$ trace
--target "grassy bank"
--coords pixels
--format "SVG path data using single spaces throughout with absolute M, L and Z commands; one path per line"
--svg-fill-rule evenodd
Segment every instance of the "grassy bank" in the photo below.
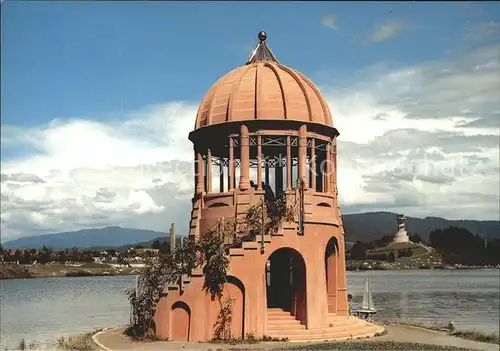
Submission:
M 91 337 L 103 329 L 96 329 L 94 331 L 82 334 L 70 336 L 66 338 L 62 337 L 58 340 L 57 345 L 58 349 L 63 350 L 73 350 L 82 351 L 99 350 L 99 349 Z
M 19 279 L 43 277 L 69 277 L 92 276 L 105 276 L 128 275 L 135 275 L 141 273 L 141 268 L 125 267 L 116 267 L 106 264 L 101 264 L 89 263 L 78 266 L 73 266 L 61 264 L 35 265 L 1 264 L 0 279 Z
M 473 330 L 466 330 L 462 331 L 458 330 L 451 330 L 446 325 L 432 324 L 424 323 L 419 321 L 405 320 L 399 320 L 395 322 L 398 324 L 416 327 L 422 328 L 435 331 L 445 332 L 452 336 L 454 336 L 470 340 L 495 344 L 500 344 L 500 337 L 498 333 L 492 333 L 484 332 Z
M 48 350 L 67 350 L 84 351 L 99 350 L 99 347 L 95 343 L 92 338 L 93 335 L 102 330 L 103 329 L 97 329 L 93 331 L 86 333 L 74 335 L 67 337 L 62 337 L 58 339 L 55 345 L 44 344 L 40 344 L 32 341 L 28 342 L 23 338 L 19 343 L 14 349 L 5 348 L 3 351 L 24 350 L 41 350 L 39 349 Z

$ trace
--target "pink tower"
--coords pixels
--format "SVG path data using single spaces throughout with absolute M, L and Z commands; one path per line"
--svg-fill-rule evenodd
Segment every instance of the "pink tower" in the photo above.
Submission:
M 299 204 L 293 218 L 283 222 L 277 233 L 260 235 L 248 242 L 236 237 L 229 251 L 230 267 L 223 294 L 233 300 L 231 316 L 231 335 L 237 339 L 252 334 L 257 337 L 278 337 L 292 340 L 318 340 L 373 336 L 380 328 L 349 316 L 346 289 L 344 234 L 338 202 L 336 138 L 339 134 L 333 123 L 328 105 L 315 85 L 304 75 L 280 63 L 267 45 L 265 32 L 260 32 L 258 44 L 245 65 L 236 68 L 221 78 L 208 90 L 199 107 L 194 128 L 189 137 L 194 146 L 195 172 L 195 185 L 189 235 L 192 240 L 198 240 L 222 218 L 229 219 L 244 216 L 248 208 L 270 193 L 274 196 L 286 196 L 287 202 Z M 155 318 L 158 337 L 173 340 L 208 341 L 214 338 L 214 330 L 221 307 L 220 301 L 211 299 L 210 294 L 203 291 L 204 276 L 200 269 L 181 279 L 183 284 L 167 286 L 159 302 Z

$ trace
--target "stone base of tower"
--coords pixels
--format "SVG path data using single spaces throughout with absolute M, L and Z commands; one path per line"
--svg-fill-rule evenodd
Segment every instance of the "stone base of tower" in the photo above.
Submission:
M 264 253 L 261 252 L 262 238 L 242 243 L 241 247 L 231 248 L 229 253 L 230 263 L 228 278 L 221 298 L 212 299 L 209 293 L 203 290 L 204 276 L 201 271 L 196 271 L 189 277 L 183 277 L 182 291 L 179 285 L 170 285 L 165 288 L 163 297 L 159 301 L 155 318 L 156 335 L 161 339 L 205 342 L 218 338 L 244 338 L 250 334 L 258 338 L 270 337 L 285 338 L 291 341 L 318 340 L 339 340 L 372 336 L 384 329 L 348 315 L 345 268 L 344 240 L 341 219 L 337 216 L 333 201 L 324 197 L 306 196 L 310 199 L 307 205 L 325 210 L 325 201 L 332 201 L 328 220 L 314 221 L 306 215 L 304 235 L 298 233 L 296 222 L 284 223 L 278 235 L 264 237 Z M 230 316 L 230 326 L 223 335 L 217 335 L 221 320 L 228 317 L 221 313 L 222 307 L 229 299 L 233 301 Z

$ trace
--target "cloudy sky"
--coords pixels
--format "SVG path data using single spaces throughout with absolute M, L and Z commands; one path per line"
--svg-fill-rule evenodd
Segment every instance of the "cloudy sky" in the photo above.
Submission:
M 1 148 L 1 226 L 2 242 L 19 236 L 115 225 L 166 231 L 173 220 L 181 233 L 186 231 L 193 191 L 192 168 L 192 146 L 186 137 L 193 126 L 198 105 L 207 89 L 221 76 L 244 63 L 255 44 L 258 30 L 268 31 L 268 43 L 281 62 L 309 76 L 319 86 L 333 113 L 335 127 L 339 128 L 339 190 L 343 213 L 387 210 L 414 216 L 437 216 L 453 219 L 498 219 L 499 201 L 500 60 L 500 4 L 492 2 L 394 3 L 223 2 L 207 3 L 154 2 L 8 2 L 2 3 Z

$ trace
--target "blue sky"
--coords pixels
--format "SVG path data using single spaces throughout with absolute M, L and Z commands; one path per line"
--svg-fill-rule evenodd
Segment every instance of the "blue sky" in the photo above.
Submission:
M 43 123 L 56 117 L 77 116 L 102 116 L 168 100 L 200 100 L 207 88 L 220 76 L 230 69 L 244 62 L 259 30 L 267 30 L 269 44 L 282 62 L 310 76 L 319 71 L 328 70 L 348 75 L 361 68 L 384 61 L 394 65 L 410 64 L 447 55 L 448 50 L 461 50 L 457 37 L 471 26 L 471 22 L 500 18 L 500 3 L 481 3 L 482 11 L 474 11 L 465 3 L 372 2 L 200 2 L 35 2 L 6 0 L 2 10 L 2 123 L 24 125 Z M 363 43 L 372 32 L 375 25 L 390 20 L 405 22 L 403 32 L 382 43 Z M 328 14 L 336 14 L 338 32 L 324 25 L 321 19 Z
M 498 118 L 500 111 L 500 2 L 121 2 L 3 1 L 2 5 L 1 98 L 2 154 L 2 232 L 12 236 L 108 225 L 121 225 L 161 230 L 170 219 L 181 217 L 187 225 L 192 191 L 191 168 L 191 146 L 186 136 L 193 127 L 197 106 L 207 90 L 221 76 L 244 63 L 257 42 L 257 32 L 266 30 L 269 44 L 280 62 L 309 76 L 319 86 L 334 115 L 334 123 L 341 133 L 339 143 L 341 204 L 346 213 L 373 210 L 395 211 L 417 216 L 433 215 L 449 218 L 493 219 L 498 213 Z M 396 174 L 394 167 L 413 169 L 431 158 L 435 174 Z M 444 167 L 468 170 L 468 174 L 442 175 Z M 448 203 L 460 203 L 460 209 L 450 210 Z M 173 172 L 157 165 L 182 167 Z M 112 197 L 101 204 L 104 194 Z

